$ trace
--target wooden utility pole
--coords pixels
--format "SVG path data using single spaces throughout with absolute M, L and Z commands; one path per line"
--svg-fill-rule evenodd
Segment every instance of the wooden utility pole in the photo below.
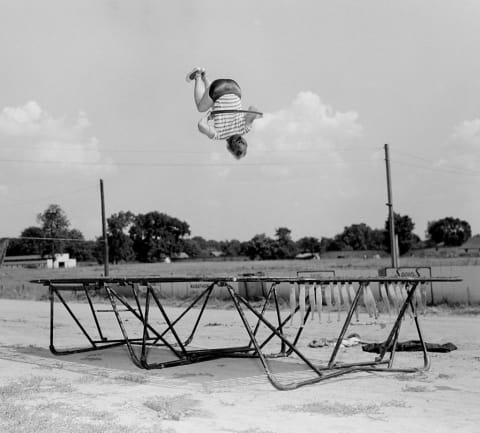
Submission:
M 390 244 L 391 258 L 391 265 L 394 269 L 398 267 L 397 247 L 395 233 L 394 216 L 392 196 L 391 182 L 390 165 L 389 152 L 389 148 L 388 143 L 384 145 L 385 152 L 386 170 L 387 184 L 387 188 L 388 200 L 387 205 L 389 209 L 388 215 L 389 223 Z
M 106 226 L 105 211 L 104 194 L 103 181 L 104 180 L 100 179 L 100 184 L 101 204 L 102 226 L 102 230 L 104 249 L 104 277 L 109 276 L 109 260 L 108 243 Z

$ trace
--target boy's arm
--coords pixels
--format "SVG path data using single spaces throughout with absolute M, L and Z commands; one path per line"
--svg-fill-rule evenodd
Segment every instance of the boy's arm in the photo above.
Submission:
M 210 115 L 209 112 L 206 116 L 202 117 L 198 123 L 198 128 L 200 132 L 204 134 L 211 139 L 213 139 L 216 133 L 216 132 L 215 128 L 208 123 L 208 120 Z

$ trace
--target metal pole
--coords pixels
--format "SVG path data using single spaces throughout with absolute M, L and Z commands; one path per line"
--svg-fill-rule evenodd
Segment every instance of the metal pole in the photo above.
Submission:
M 390 167 L 389 152 L 389 148 L 388 143 L 384 145 L 385 152 L 386 170 L 387 184 L 387 188 L 388 200 L 387 205 L 389 209 L 389 227 L 390 241 L 391 259 L 392 267 L 397 269 L 398 265 L 397 252 L 395 235 L 394 216 L 392 196 L 391 183 Z
M 106 225 L 105 212 L 104 196 L 103 181 L 104 180 L 100 179 L 100 185 L 101 203 L 102 225 L 102 229 L 104 248 L 104 276 L 109 276 L 109 258 L 108 245 Z

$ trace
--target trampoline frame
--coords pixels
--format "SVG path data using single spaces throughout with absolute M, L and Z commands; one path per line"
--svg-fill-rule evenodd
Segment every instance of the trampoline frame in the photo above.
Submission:
M 228 357 L 243 357 L 258 358 L 269 381 L 277 390 L 290 390 L 354 372 L 397 372 L 410 373 L 429 370 L 430 360 L 413 300 L 415 291 L 420 284 L 439 282 L 457 282 L 462 280 L 454 277 L 322 277 L 303 277 L 298 275 L 294 277 L 249 276 L 245 277 L 161 277 L 157 276 L 45 279 L 32 281 L 49 287 L 50 313 L 50 351 L 57 356 L 100 350 L 125 345 L 132 361 L 137 367 L 145 369 L 161 369 Z M 329 284 L 358 284 L 353 298 L 327 364 L 317 365 L 306 357 L 297 345 L 313 306 L 306 294 L 306 309 L 303 320 L 294 336 L 288 338 L 283 329 L 292 318 L 292 312 L 282 319 L 277 287 L 282 283 L 305 285 L 315 284 L 316 291 Z M 359 303 L 363 288 L 372 283 L 405 283 L 407 295 L 401 306 L 379 354 L 371 361 L 343 363 L 337 361 L 337 355 Z M 247 345 L 232 347 L 220 347 L 201 349 L 189 349 L 189 344 L 193 341 L 200 322 L 215 288 L 226 290 L 236 312 L 240 318 L 249 340 Z M 415 367 L 394 368 L 396 348 L 403 319 L 408 308 L 411 310 L 423 356 L 423 365 Z M 179 316 L 172 320 L 164 307 L 156 286 L 160 283 L 208 283 L 207 287 L 190 302 Z M 55 306 L 58 302 L 64 307 L 88 342 L 87 346 L 58 349 L 55 343 Z M 105 336 L 91 296 L 91 292 L 104 292 L 118 323 L 123 338 L 110 339 Z M 271 369 L 270 358 L 290 357 L 293 353 L 311 375 L 307 379 L 284 381 Z M 88 332 L 61 292 L 80 292 L 85 295 L 94 322 L 97 335 Z M 260 308 L 255 307 L 232 286 L 236 283 L 247 283 L 258 282 L 271 285 Z M 190 333 L 183 341 L 180 337 L 175 326 L 198 304 L 200 305 Z M 130 337 L 121 314 L 122 310 L 129 312 L 139 321 L 142 332 L 141 337 Z M 167 348 L 176 359 L 162 362 L 151 361 L 152 348 Z M 150 321 L 152 308 L 157 308 L 166 325 L 162 330 Z M 264 348 L 274 338 L 280 343 L 280 352 L 271 354 L 264 353 Z M 265 313 L 268 305 L 273 305 L 276 324 L 267 319 Z M 131 299 L 120 293 L 119 287 L 131 287 Z M 269 330 L 267 337 L 258 337 L 258 331 L 262 324 Z M 139 295 L 138 286 L 144 286 L 146 291 L 144 301 Z M 256 322 L 254 326 L 247 318 L 246 312 L 253 314 Z M 296 305 L 293 315 L 298 314 L 300 306 Z M 167 340 L 167 333 L 173 337 L 174 342 Z

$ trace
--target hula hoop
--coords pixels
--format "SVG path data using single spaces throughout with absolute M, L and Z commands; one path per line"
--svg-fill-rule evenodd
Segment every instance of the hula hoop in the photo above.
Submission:
M 255 114 L 261 116 L 263 116 L 263 113 L 261 112 L 249 110 L 245 110 L 227 109 L 222 109 L 224 110 L 219 110 L 211 111 L 211 115 L 213 116 L 217 114 L 227 114 L 244 113 L 248 113 Z

